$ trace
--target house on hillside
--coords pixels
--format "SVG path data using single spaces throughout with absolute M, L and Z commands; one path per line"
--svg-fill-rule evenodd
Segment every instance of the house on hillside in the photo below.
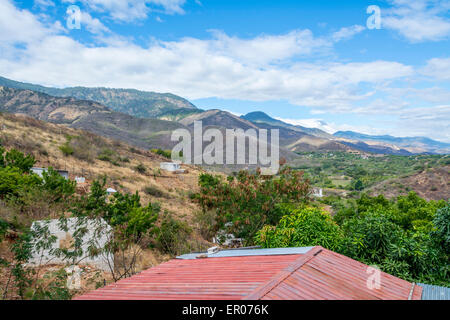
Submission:
M 108 196 L 110 196 L 118 192 L 114 189 L 112 188 L 107 188 L 107 189 L 106 191 Z
M 211 250 L 207 252 L 182 255 L 170 261 L 144 271 L 139 274 L 77 297 L 76 300 L 158 300 L 328 300 L 421 300 L 423 287 L 385 273 L 352 259 L 319 246 L 316 247 L 285 248 L 269 249 L 247 248 L 224 250 Z
M 160 169 L 165 170 L 171 172 L 175 172 L 181 169 L 180 164 L 171 162 L 163 162 L 161 163 L 160 164 Z
M 323 196 L 323 189 L 321 188 L 314 188 L 313 191 L 312 195 L 315 197 L 322 198 Z
M 31 171 L 36 174 L 42 178 L 43 176 L 43 172 L 47 172 L 49 170 L 46 168 L 33 167 L 32 169 L 31 167 Z M 66 179 L 69 180 L 69 172 L 65 170 L 63 170 L 53 169 Z

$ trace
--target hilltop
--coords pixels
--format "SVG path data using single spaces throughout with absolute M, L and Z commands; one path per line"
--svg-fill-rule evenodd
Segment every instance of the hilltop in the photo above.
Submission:
M 58 124 L 63 124 L 69 127 L 86 130 L 105 137 L 116 139 L 135 146 L 148 149 L 155 148 L 170 148 L 173 144 L 170 140 L 170 133 L 175 129 L 185 127 L 178 122 L 155 119 L 149 119 L 139 118 L 126 114 L 113 111 L 103 105 L 93 101 L 56 97 L 46 94 L 29 90 L 16 89 L 5 87 L 0 87 L 0 111 L 16 114 L 23 114 L 41 120 Z
M 111 110 L 142 118 L 159 118 L 165 120 L 177 120 L 191 114 L 202 112 L 197 107 L 185 99 L 170 93 L 161 93 L 142 91 L 131 89 L 117 89 L 100 87 L 96 88 L 78 87 L 70 87 L 61 89 L 20 82 L 0 77 L 0 86 L 4 86 L 17 89 L 29 90 L 44 93 L 57 97 L 72 97 L 81 100 L 90 100 L 106 106 Z

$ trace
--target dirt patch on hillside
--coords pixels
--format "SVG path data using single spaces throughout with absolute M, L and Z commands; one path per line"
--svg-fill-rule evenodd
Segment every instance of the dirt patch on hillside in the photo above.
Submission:
M 384 181 L 376 185 L 369 190 L 369 195 L 375 195 L 382 194 L 389 198 L 393 198 L 401 195 L 405 195 L 414 190 L 419 196 L 428 200 L 446 200 L 450 199 L 450 165 L 437 168 L 427 169 L 419 173 L 406 177 Z

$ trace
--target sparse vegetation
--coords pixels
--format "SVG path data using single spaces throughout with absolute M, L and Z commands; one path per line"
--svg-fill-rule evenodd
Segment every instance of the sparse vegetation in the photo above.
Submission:
M 138 173 L 142 174 L 145 174 L 147 170 L 147 168 L 141 163 L 139 164 L 136 166 L 135 165 L 135 169 Z
M 168 196 L 168 195 L 157 187 L 155 186 L 146 186 L 143 191 L 147 194 L 154 197 L 161 198 L 167 198 Z

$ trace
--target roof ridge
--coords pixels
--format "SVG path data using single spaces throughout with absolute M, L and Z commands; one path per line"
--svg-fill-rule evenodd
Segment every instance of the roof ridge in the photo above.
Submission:
M 258 287 L 244 298 L 243 300 L 259 300 L 261 299 L 275 288 L 286 279 L 300 268 L 309 261 L 315 257 L 325 249 L 320 246 L 316 246 L 286 267 L 286 268 L 278 273 L 271 279 L 259 287 Z

